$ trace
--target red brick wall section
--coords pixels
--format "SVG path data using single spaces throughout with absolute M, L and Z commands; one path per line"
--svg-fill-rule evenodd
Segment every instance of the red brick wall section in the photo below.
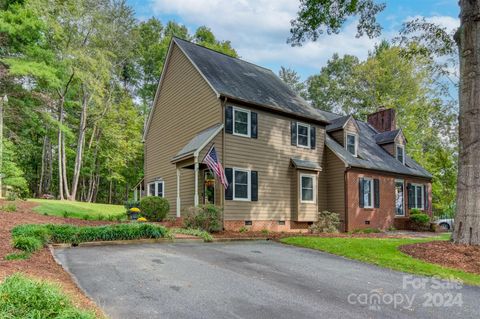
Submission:
M 406 188 L 408 183 L 413 183 L 426 184 L 429 196 L 429 207 L 427 213 L 432 216 L 431 203 L 431 184 L 425 180 L 407 177 L 395 176 L 392 175 L 365 171 L 355 171 L 351 170 L 347 172 L 347 192 L 348 196 L 347 201 L 348 226 L 347 231 L 351 231 L 356 229 L 375 228 L 384 230 L 392 226 L 398 229 L 405 229 L 407 226 L 409 211 L 407 203 L 407 192 Z M 380 208 L 359 208 L 359 179 L 362 177 L 368 177 L 374 179 L 379 179 L 380 203 Z M 395 217 L 395 179 L 404 179 L 404 194 L 406 217 Z

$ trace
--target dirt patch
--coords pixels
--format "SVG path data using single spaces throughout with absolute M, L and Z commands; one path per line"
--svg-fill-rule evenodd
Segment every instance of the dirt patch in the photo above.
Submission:
M 88 298 L 84 295 L 72 280 L 69 274 L 63 270 L 61 266 L 57 264 L 47 248 L 43 248 L 41 251 L 35 252 L 28 260 L 7 261 L 3 259 L 7 254 L 20 251 L 13 248 L 11 244 L 11 230 L 16 226 L 22 224 L 42 224 L 46 223 L 63 224 L 69 224 L 82 226 L 91 225 L 90 226 L 111 224 L 114 222 L 102 221 L 91 221 L 69 218 L 65 218 L 53 216 L 46 216 L 32 211 L 32 208 L 38 205 L 37 203 L 21 201 L 16 201 L 17 212 L 0 212 L 0 282 L 7 276 L 17 272 L 21 272 L 36 278 L 43 279 L 59 284 L 77 306 L 95 311 L 98 315 L 103 316 L 102 311 Z M 8 202 L 0 201 L 0 205 L 8 204 Z
M 457 245 L 447 241 L 431 241 L 433 242 L 420 243 L 401 246 L 399 249 L 403 252 L 413 257 L 426 261 L 426 262 L 438 264 L 442 266 L 458 269 L 467 272 L 478 274 L 480 274 L 480 246 Z

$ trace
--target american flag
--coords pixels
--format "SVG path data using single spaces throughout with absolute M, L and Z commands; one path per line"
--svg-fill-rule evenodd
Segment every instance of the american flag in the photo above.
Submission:
M 219 179 L 224 188 L 227 189 L 229 185 L 222 166 L 218 159 L 214 145 L 212 145 L 212 146 L 207 153 L 204 158 L 202 162 L 206 164 L 209 168 Z

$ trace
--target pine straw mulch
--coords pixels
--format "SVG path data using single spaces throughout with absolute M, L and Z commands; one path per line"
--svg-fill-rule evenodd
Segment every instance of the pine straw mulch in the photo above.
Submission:
M 480 275 L 480 246 L 476 246 L 458 245 L 448 241 L 431 241 L 433 242 L 420 243 L 401 246 L 399 249 L 403 252 L 415 258 L 423 260 L 427 262 L 441 265 L 446 267 L 458 269 L 467 272 L 478 274 Z
M 11 240 L 11 230 L 16 226 L 22 224 L 42 224 L 46 223 L 63 224 L 71 224 L 81 226 L 90 226 L 110 224 L 114 222 L 102 221 L 90 221 L 77 219 L 52 216 L 46 216 L 32 211 L 32 208 L 39 204 L 26 201 L 16 201 L 17 212 L 6 212 L 0 211 L 0 282 L 7 276 L 19 272 L 24 273 L 32 277 L 56 283 L 60 285 L 65 292 L 70 296 L 73 303 L 79 307 L 95 311 L 97 315 L 103 317 L 104 315 L 102 311 L 93 301 L 86 297 L 73 281 L 68 273 L 59 265 L 55 261 L 47 247 L 41 250 L 32 254 L 30 258 L 26 260 L 7 261 L 3 258 L 8 254 L 20 251 L 12 247 Z M 0 201 L 0 206 L 11 202 Z

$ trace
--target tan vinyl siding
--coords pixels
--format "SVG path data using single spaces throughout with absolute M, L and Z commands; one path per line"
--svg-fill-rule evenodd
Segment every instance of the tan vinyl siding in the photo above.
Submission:
M 225 134 L 225 167 L 248 169 L 258 171 L 258 201 L 243 201 L 225 200 L 225 220 L 290 220 L 296 216 L 298 203 L 297 180 L 297 171 L 289 165 L 292 157 L 318 162 L 323 168 L 323 158 L 325 131 L 325 126 L 316 126 L 316 149 L 307 149 L 291 145 L 291 118 L 251 108 L 247 108 L 258 114 L 258 139 L 242 137 L 229 134 Z M 308 204 L 308 209 L 302 206 L 298 215 L 311 221 L 316 219 L 317 204 Z M 318 181 L 319 186 L 324 181 Z
M 145 182 L 148 183 L 157 178 L 162 178 L 165 182 L 165 195 L 171 206 L 170 214 L 174 215 L 176 211 L 176 165 L 170 161 L 183 146 L 199 132 L 217 123 L 221 123 L 221 105 L 214 92 L 203 78 L 177 46 L 173 44 L 169 60 L 165 63 L 166 68 L 156 103 L 153 110 L 150 127 L 145 139 Z M 193 205 L 194 175 L 193 170 L 181 169 L 181 209 Z M 203 187 L 199 183 L 199 190 Z
M 344 140 L 345 140 L 343 128 L 339 130 L 335 131 L 331 133 L 330 134 L 331 137 L 338 143 L 342 146 L 344 146 Z
M 340 214 L 340 219 L 345 222 L 345 178 L 344 174 L 345 170 L 345 165 L 330 149 L 326 148 L 326 182 L 328 194 L 327 205 L 327 210 L 333 212 Z M 342 226 L 345 224 L 342 222 Z

